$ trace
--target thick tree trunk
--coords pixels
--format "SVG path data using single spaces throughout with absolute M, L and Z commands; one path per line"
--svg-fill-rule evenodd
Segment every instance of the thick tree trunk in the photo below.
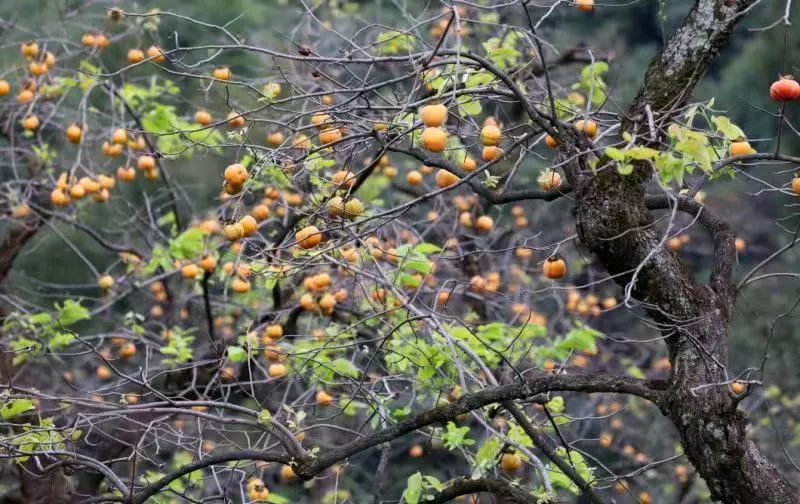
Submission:
M 632 175 L 621 176 L 613 165 L 600 163 L 598 173 L 590 174 L 578 156 L 566 169 L 569 182 L 575 189 L 577 232 L 582 241 L 623 287 L 633 282 L 632 296 L 639 300 L 666 337 L 672 368 L 668 391 L 658 406 L 677 428 L 686 455 L 706 482 L 714 499 L 727 503 L 800 503 L 800 492 L 764 457 L 746 436 L 748 420 L 737 408 L 738 400 L 728 389 L 728 329 L 735 296 L 732 280 L 734 257 L 733 233 L 727 225 L 703 208 L 699 220 L 712 237 L 714 248 L 712 275 L 708 285 L 698 283 L 678 257 L 664 246 L 663 231 L 655 227 L 645 191 L 653 175 L 649 164 L 638 165 Z M 682 26 L 648 68 L 644 82 L 623 125 L 624 130 L 655 140 L 659 130 L 667 125 L 675 111 L 688 100 L 694 87 L 729 37 L 744 10 L 752 4 L 752 0 L 697 0 Z M 680 210 L 698 215 L 699 204 L 684 199 L 679 201 Z M 564 145 L 562 159 L 575 159 L 576 151 L 568 152 L 569 146 Z
M 26 222 L 24 226 L 16 226 L 8 231 L 7 235 L 0 243 L 0 283 L 3 282 L 10 272 L 14 261 L 28 241 L 38 232 L 43 223 L 41 219 L 38 218 L 34 220 Z
M 574 169 L 571 182 L 576 188 L 577 229 L 583 244 L 588 247 L 623 286 L 634 281 L 633 296 L 644 304 L 649 314 L 659 325 L 666 338 L 672 365 L 669 389 L 660 405 L 663 413 L 671 419 L 679 433 L 687 456 L 707 483 L 714 498 L 727 503 L 773 502 L 778 503 L 800 502 L 800 494 L 758 451 L 753 443 L 746 438 L 747 418 L 736 408 L 739 401 L 729 392 L 727 371 L 728 357 L 728 331 L 732 301 L 730 279 L 714 278 L 709 286 L 698 284 L 677 257 L 664 246 L 661 233 L 653 226 L 653 219 L 645 204 L 644 184 L 636 179 L 620 176 L 612 166 L 594 176 L 578 177 Z M 715 256 L 724 263 L 726 255 L 733 255 L 733 234 L 723 225 L 715 237 Z M 718 274 L 728 270 L 722 265 L 714 267 Z

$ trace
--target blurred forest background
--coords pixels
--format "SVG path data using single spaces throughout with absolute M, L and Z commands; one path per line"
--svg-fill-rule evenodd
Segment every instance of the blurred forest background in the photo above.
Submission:
M 45 33 L 45 37 L 79 40 L 82 32 L 104 26 L 105 6 L 116 5 L 135 13 L 157 8 L 220 24 L 235 20 L 229 28 L 253 45 L 294 50 L 292 31 L 298 25 L 315 26 L 299 0 L 175 0 L 110 2 L 38 0 L 31 2 L 0 1 L 0 62 L 3 66 L 18 55 L 20 32 Z M 697 101 L 714 99 L 714 108 L 724 112 L 747 133 L 751 144 L 762 153 L 776 148 L 776 106 L 769 100 L 768 87 L 780 73 L 800 73 L 790 58 L 800 54 L 800 34 L 790 32 L 787 69 L 783 25 L 763 29 L 782 17 L 786 2 L 764 0 L 746 19 L 695 95 Z M 692 0 L 604 0 L 590 15 L 570 16 L 567 8 L 559 10 L 542 25 L 541 35 L 557 47 L 590 46 L 598 55 L 609 58 L 610 69 L 606 77 L 611 93 L 606 109 L 623 112 L 633 96 L 649 61 L 692 6 Z M 795 201 L 750 180 L 740 185 L 720 181 L 709 186 L 706 204 L 730 220 L 748 247 L 738 256 L 742 274 L 793 239 L 798 223 Z M 43 231 L 29 247 L 38 249 L 37 257 L 58 258 L 43 264 L 23 252 L 5 286 L 45 306 L 66 294 L 62 288 L 69 285 L 69 295 L 80 296 L 93 292 L 96 284 L 79 285 L 87 279 L 84 263 L 66 248 L 54 231 Z M 741 297 L 732 328 L 731 364 L 734 371 L 759 364 L 767 335 L 779 315 L 790 308 L 800 295 L 800 281 L 774 278 L 756 283 Z M 306 0 L 317 16 L 346 35 L 371 22 L 404 29 L 410 25 L 407 16 L 423 20 L 439 12 L 441 2 L 416 0 Z M 769 363 L 766 368 L 765 385 L 782 389 L 785 403 L 800 395 L 800 335 L 791 316 L 775 323 Z M 197 218 L 213 207 L 219 192 L 219 168 L 224 162 L 215 155 L 201 156 L 171 161 L 171 171 L 190 194 Z M 141 48 L 155 42 L 168 49 L 175 47 L 175 33 L 180 33 L 179 45 L 200 45 L 222 41 L 211 30 L 203 31 L 166 16 L 160 20 L 158 41 L 141 40 Z M 257 79 L 261 71 L 273 64 L 268 57 L 236 51 L 225 56 L 235 75 Z M 66 226 L 59 231 L 78 241 L 87 258 L 101 269 L 118 259 Z M 629 334 L 630 320 L 603 319 L 599 328 L 613 341 L 616 336 L 645 340 L 655 334 Z M 697 268 L 709 262 L 699 260 L 710 253 L 710 244 L 699 236 L 683 249 L 682 256 Z M 779 168 L 766 164 L 755 176 L 779 187 L 791 179 L 791 167 Z M 784 412 L 780 421 L 790 439 L 785 439 L 790 451 L 800 454 L 800 425 Z M 636 353 L 649 360 L 659 357 L 649 350 L 661 344 L 652 342 L 653 347 L 627 345 L 634 364 L 646 370 L 648 362 L 636 362 Z M 764 410 L 773 407 L 769 398 L 778 396 L 776 388 L 764 398 L 747 404 L 746 409 L 761 410 L 752 417 L 770 419 Z M 782 152 L 800 155 L 800 135 L 793 131 L 784 131 Z M 797 250 L 783 255 L 774 266 L 774 271 L 797 272 Z M 553 213 L 552 225 L 563 225 L 557 214 L 570 211 L 567 198 L 540 210 Z M 102 56 L 110 61 L 122 61 L 128 45 L 112 46 Z M 199 91 L 186 97 L 186 111 L 204 106 L 204 95 Z M 761 440 L 773 444 L 774 461 L 786 466 L 777 438 Z M 522 168 L 532 180 L 542 167 L 533 162 Z M 102 211 L 92 217 L 98 227 L 111 225 Z M 796 125 L 800 119 L 800 107 L 791 107 L 789 121 Z M 85 25 L 61 22 L 67 18 L 95 21 Z M 800 26 L 800 16 L 795 8 L 791 22 Z M 320 53 L 335 52 L 335 45 L 321 49 Z M 369 485 L 370 472 L 365 472 L 362 484 Z M 437 463 L 430 459 L 412 464 Z M 399 486 L 407 475 L 398 474 Z

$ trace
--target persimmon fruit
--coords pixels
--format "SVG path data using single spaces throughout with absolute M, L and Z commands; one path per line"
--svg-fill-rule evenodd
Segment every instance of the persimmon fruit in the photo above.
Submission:
M 483 127 L 480 133 L 479 140 L 482 145 L 487 146 L 497 146 L 499 143 L 502 136 L 502 133 L 500 129 L 497 125 L 489 124 Z
M 106 274 L 98 277 L 98 285 L 101 289 L 105 290 L 109 290 L 113 287 L 115 282 L 113 276 Z
M 729 149 L 729 153 L 730 157 L 746 155 L 752 154 L 756 152 L 746 140 L 736 140 L 730 143 Z
M 224 174 L 224 178 L 227 183 L 240 186 L 245 183 L 248 177 L 248 172 L 244 165 L 240 163 L 235 163 L 226 167 Z
M 268 375 L 272 378 L 281 378 L 287 375 L 287 369 L 285 365 L 281 363 L 272 363 L 268 368 Z
M 244 116 L 239 113 L 235 111 L 230 111 L 226 118 L 227 123 L 230 127 L 235 128 L 242 128 L 246 124 L 246 120 Z
M 412 170 L 407 174 L 406 178 L 406 182 L 410 185 L 415 186 L 421 184 L 423 180 L 423 176 L 420 172 L 416 170 Z
M 213 122 L 213 118 L 209 112 L 205 110 L 198 110 L 194 115 L 194 119 L 196 123 L 200 124 L 202 126 L 207 126 Z
M 419 115 L 421 120 L 426 127 L 440 127 L 447 121 L 447 107 L 441 104 L 435 104 L 433 105 L 428 105 L 424 106 L 419 109 Z
M 22 119 L 21 123 L 24 129 L 30 131 L 36 131 L 40 125 L 40 121 L 37 115 L 28 115 Z
M 320 230 L 315 226 L 309 225 L 297 231 L 295 238 L 300 248 L 305 249 L 310 249 L 316 247 L 321 242 L 322 236 Z
M 334 397 L 324 390 L 319 390 L 316 395 L 316 401 L 320 406 L 327 407 L 332 405 L 334 401 Z
M 510 473 L 516 472 L 522 465 L 522 459 L 518 454 L 514 453 L 504 453 L 501 457 L 500 461 L 500 465 L 503 470 Z
M 494 223 L 493 219 L 490 216 L 484 215 L 477 218 L 475 223 L 475 227 L 479 232 L 488 233 L 493 229 Z
M 781 76 L 777 81 L 773 82 L 770 88 L 770 98 L 775 101 L 782 102 L 797 100 L 800 96 L 800 84 L 791 76 Z
M 448 187 L 456 183 L 460 180 L 458 176 L 444 169 L 441 169 L 437 171 L 435 178 L 436 185 L 441 188 Z
M 74 123 L 66 128 L 65 134 L 68 141 L 73 144 L 77 144 L 81 143 L 82 136 L 83 130 L 81 126 L 76 123 Z
M 120 166 L 117 170 L 116 174 L 118 179 L 124 182 L 130 182 L 134 180 L 136 175 L 136 171 L 133 167 Z
M 599 129 L 598 125 L 595 121 L 591 120 L 580 120 L 575 123 L 575 128 L 579 131 L 583 132 L 590 138 L 595 138 L 597 134 Z
M 420 142 L 425 149 L 429 151 L 438 153 L 444 151 L 447 145 L 447 133 L 442 128 L 436 127 L 426 127 L 423 131 L 420 137 Z
M 127 59 L 129 63 L 134 64 L 138 63 L 144 60 L 145 56 L 144 52 L 141 49 L 135 48 L 129 50 L 127 54 Z
M 152 61 L 159 64 L 163 63 L 167 59 L 162 50 L 159 46 L 153 45 L 148 48 L 146 52 L 147 56 Z
M 499 158 L 503 155 L 503 150 L 499 147 L 489 145 L 491 146 L 485 146 L 482 151 L 482 157 L 484 161 L 489 162 L 493 161 Z
M 213 72 L 213 77 L 218 80 L 229 81 L 232 77 L 232 73 L 229 67 L 225 66 L 221 66 L 215 68 Z
M 566 274 L 566 264 L 564 260 L 555 255 L 548 258 L 543 264 L 543 272 L 546 277 L 550 279 L 558 279 L 563 278 Z

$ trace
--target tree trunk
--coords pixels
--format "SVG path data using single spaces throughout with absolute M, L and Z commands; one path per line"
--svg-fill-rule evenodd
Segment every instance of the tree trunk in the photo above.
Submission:
M 0 243 L 0 283 L 2 283 L 8 275 L 15 259 L 29 240 L 38 232 L 44 222 L 38 217 L 30 222 L 26 222 L 24 226 L 16 226 L 9 230 L 5 238 Z
M 567 177 L 576 194 L 576 224 L 579 237 L 623 287 L 633 282 L 631 293 L 644 307 L 665 336 L 672 367 L 668 390 L 659 406 L 676 427 L 687 457 L 705 480 L 714 499 L 727 503 L 800 503 L 800 492 L 766 459 L 746 436 L 748 418 L 737 409 L 738 399 L 729 390 L 727 369 L 729 344 L 728 331 L 735 295 L 731 279 L 735 260 L 734 235 L 728 225 L 691 200 L 678 199 L 680 210 L 695 214 L 711 236 L 714 246 L 712 272 L 709 284 L 700 284 L 676 255 L 664 246 L 664 232 L 655 227 L 645 190 L 653 175 L 651 166 L 639 164 L 631 175 L 621 176 L 609 160 L 600 161 L 597 173 L 592 175 L 579 157 L 566 167 Z M 675 111 L 689 100 L 693 88 L 726 42 L 745 9 L 752 4 L 752 0 L 698 0 L 681 27 L 649 66 L 642 86 L 623 125 L 623 130 L 654 140 L 659 134 L 650 128 L 654 122 L 656 130 L 665 129 Z M 566 144 L 562 150 L 562 159 L 575 159 L 576 151 Z M 579 139 L 575 141 L 582 150 L 587 147 Z

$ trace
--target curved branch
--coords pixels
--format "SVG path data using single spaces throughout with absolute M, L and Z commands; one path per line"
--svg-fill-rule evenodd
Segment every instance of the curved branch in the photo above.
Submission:
M 36 207 L 36 211 L 41 214 L 50 218 L 55 218 L 64 222 L 77 230 L 86 234 L 100 246 L 110 251 L 118 253 L 129 253 L 141 258 L 147 257 L 145 253 L 131 246 L 117 245 L 106 240 L 96 231 L 90 227 L 66 215 L 56 211 L 51 211 L 43 207 Z
M 731 226 L 725 221 L 716 216 L 706 207 L 692 198 L 681 196 L 674 198 L 667 195 L 649 195 L 646 199 L 647 209 L 667 209 L 676 205 L 679 210 L 695 218 L 711 235 L 713 244 L 712 265 L 710 280 L 711 287 L 724 299 L 729 303 L 733 302 L 735 291 L 733 287 L 733 276 L 736 259 L 735 244 L 735 235 Z
M 519 504 L 534 504 L 538 501 L 533 495 L 513 486 L 509 483 L 500 479 L 490 478 L 484 478 L 482 479 L 458 479 L 426 502 L 430 504 L 440 504 L 449 502 L 460 496 L 483 492 L 487 492 L 505 498 L 504 502 Z
M 424 412 L 390 427 L 326 452 L 318 457 L 299 463 L 295 470 L 298 475 L 307 479 L 333 464 L 374 446 L 390 441 L 434 423 L 450 420 L 458 416 L 491 404 L 526 398 L 546 392 L 564 392 L 568 391 L 594 393 L 617 393 L 633 395 L 644 398 L 658 405 L 662 403 L 663 392 L 666 388 L 666 382 L 658 380 L 642 380 L 621 376 L 592 375 L 580 376 L 550 374 L 529 379 L 522 383 L 500 386 L 465 395 L 446 405 Z
M 449 420 L 468 412 L 491 404 L 525 398 L 546 392 L 567 391 L 594 393 L 618 393 L 638 396 L 660 405 L 667 382 L 656 380 L 643 380 L 620 376 L 598 376 L 544 375 L 519 383 L 492 388 L 465 395 L 447 405 L 424 412 L 410 419 L 325 453 L 314 459 L 309 455 L 301 459 L 255 450 L 240 450 L 208 457 L 177 469 L 132 495 L 131 504 L 141 504 L 175 480 L 194 471 L 225 462 L 244 460 L 255 460 L 291 464 L 298 476 L 308 479 L 334 464 L 369 448 L 385 443 L 433 423 Z

